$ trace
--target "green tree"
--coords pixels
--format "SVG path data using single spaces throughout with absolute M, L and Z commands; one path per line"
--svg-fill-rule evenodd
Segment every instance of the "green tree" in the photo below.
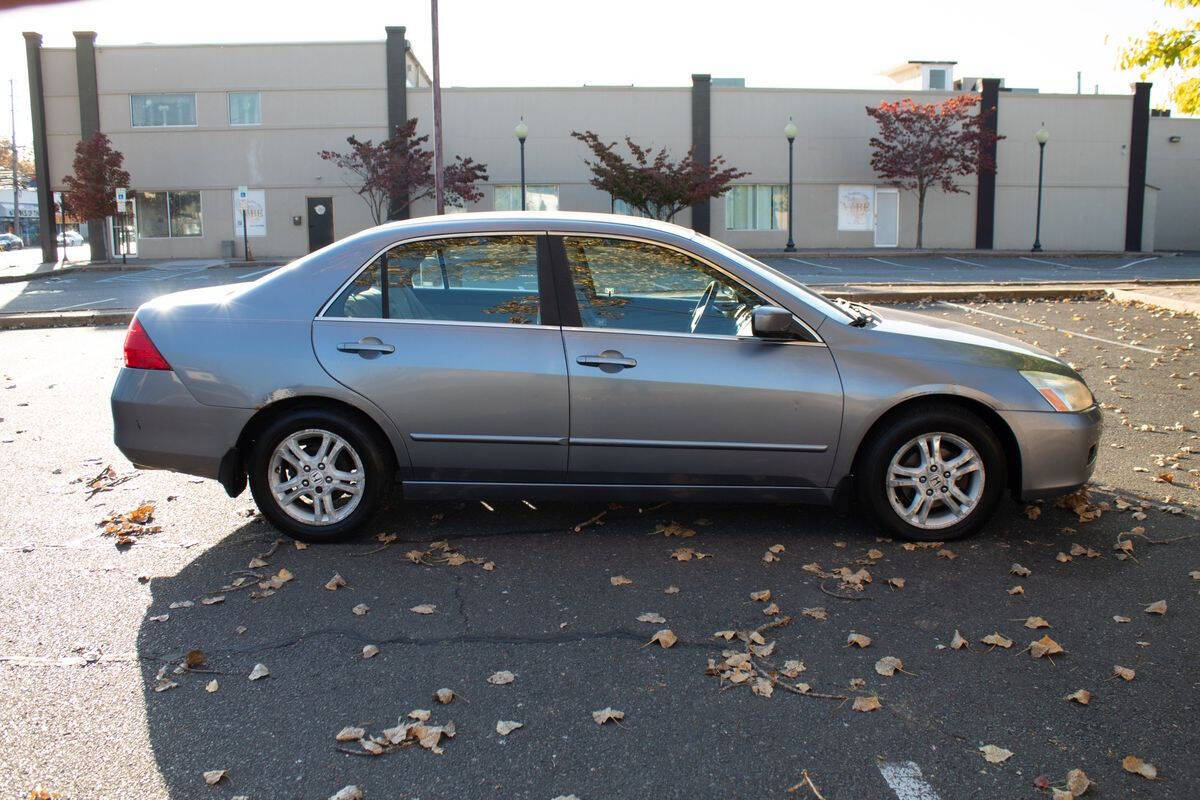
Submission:
M 1171 78 L 1171 98 L 1179 112 L 1186 114 L 1200 114 L 1200 0 L 1163 0 L 1166 5 L 1188 12 L 1187 17 L 1177 26 L 1152 29 L 1143 36 L 1131 38 L 1127 46 L 1121 50 L 1120 66 L 1125 69 L 1140 69 L 1143 79 L 1156 72 L 1165 72 Z

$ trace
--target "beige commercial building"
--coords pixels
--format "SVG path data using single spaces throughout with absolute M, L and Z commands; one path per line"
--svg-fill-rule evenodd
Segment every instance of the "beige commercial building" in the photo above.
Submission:
M 1195 207 L 1200 185 L 1200 120 L 1151 117 L 1146 83 L 1128 95 L 1063 95 L 1007 90 L 996 80 L 954 80 L 952 62 L 914 62 L 895 71 L 896 90 L 759 89 L 694 74 L 690 87 L 448 88 L 442 90 L 445 150 L 486 163 L 490 177 L 472 210 L 513 209 L 519 205 L 519 149 L 513 125 L 525 122 L 527 207 L 585 211 L 622 210 L 619 203 L 590 185 L 585 148 L 570 133 L 592 129 L 607 140 L 633 139 L 682 155 L 692 148 L 748 172 L 726 196 L 680 213 L 675 220 L 745 249 L 781 249 L 787 240 L 788 120 L 795 122 L 793 197 L 794 239 L 798 248 L 909 247 L 915 245 L 916 198 L 876 178 L 869 165 L 873 123 L 864 108 L 909 97 L 932 103 L 963 91 L 981 91 L 984 107 L 996 107 L 997 172 L 963 179 L 963 194 L 931 193 L 926 209 L 925 246 L 935 248 L 1029 249 L 1033 239 L 1038 173 L 1037 129 L 1051 133 L 1046 150 L 1041 243 L 1048 250 L 1200 249 Z M 391 125 L 416 116 L 419 134 L 431 133 L 432 101 L 428 77 L 409 49 L 402 28 L 388 28 L 383 41 L 270 44 L 97 46 L 93 33 L 77 33 L 76 48 L 42 48 L 37 34 L 26 34 L 38 166 L 51 189 L 59 190 L 80 137 L 100 129 L 124 155 L 134 199 L 129 241 L 143 257 L 217 257 L 243 253 L 239 187 L 246 187 L 248 245 L 257 257 L 291 257 L 374 224 L 366 205 L 347 183 L 348 176 L 317 155 L 321 150 L 344 150 L 347 136 L 384 140 Z M 414 202 L 411 215 L 433 213 L 432 201 Z

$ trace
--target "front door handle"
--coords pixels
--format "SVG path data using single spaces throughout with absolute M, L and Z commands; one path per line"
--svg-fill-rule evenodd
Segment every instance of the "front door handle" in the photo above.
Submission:
M 632 368 L 637 366 L 637 361 L 632 358 L 628 358 L 618 351 L 612 350 L 606 350 L 597 355 L 581 355 L 576 358 L 577 364 L 584 366 L 593 366 L 603 368 L 607 367 L 614 368 Z
M 392 354 L 396 348 L 392 345 L 384 343 L 373 337 L 367 337 L 360 341 L 356 342 L 344 342 L 337 345 L 337 349 L 342 352 L 355 353 L 369 357 L 371 354 L 375 355 Z

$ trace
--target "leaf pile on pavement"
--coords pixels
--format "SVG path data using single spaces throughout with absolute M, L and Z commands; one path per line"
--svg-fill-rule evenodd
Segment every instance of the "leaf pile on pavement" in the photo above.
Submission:
M 419 747 L 439 755 L 445 753 L 441 742 L 455 737 L 456 729 L 453 720 L 442 725 L 430 725 L 431 712 L 423 709 L 413 709 L 406 718 L 401 718 L 394 727 L 385 729 L 377 735 L 369 734 L 364 728 L 353 726 L 344 727 L 334 737 L 336 742 L 343 743 L 356 742 L 361 750 L 354 750 L 338 747 L 340 751 L 358 755 L 378 756 L 404 748 Z
M 458 567 L 468 564 L 479 565 L 486 571 L 493 571 L 495 567 L 494 562 L 484 558 L 468 556 L 446 541 L 438 541 L 432 543 L 427 550 L 411 550 L 405 553 L 405 557 L 414 564 L 431 566 L 436 565 L 446 565 L 454 567 Z
M 103 527 L 102 535 L 116 537 L 116 546 L 121 547 L 132 545 L 136 537 L 158 533 L 161 531 L 161 526 L 148 524 L 153 521 L 155 506 L 151 503 L 146 503 L 127 513 L 113 514 L 100 521 L 98 525 Z

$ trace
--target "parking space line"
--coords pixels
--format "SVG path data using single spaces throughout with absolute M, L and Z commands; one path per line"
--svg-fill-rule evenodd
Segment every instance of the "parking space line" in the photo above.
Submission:
M 841 271 L 841 268 L 837 267 L 824 265 L 798 258 L 792 257 L 788 257 L 789 260 L 815 267 L 836 271 Z
M 911 271 L 932 271 L 931 267 L 926 267 L 913 264 L 904 264 L 874 257 L 867 257 L 868 259 L 891 266 Z
M 111 297 L 106 299 L 91 301 L 87 301 L 80 303 L 51 309 L 50 312 L 58 312 L 78 308 L 84 306 L 91 306 L 98 305 L 116 300 L 116 297 Z
M 885 781 L 899 800 L 941 800 L 936 791 L 925 779 L 918 764 L 912 761 L 900 763 L 878 763 L 878 768 Z
M 1139 264 L 1155 260 L 1157 260 L 1157 255 L 1136 260 L 1115 268 L 1117 270 L 1123 270 Z
M 1021 260 L 1063 268 L 1077 270 L 1086 270 L 1089 268 L 1075 266 L 1036 258 L 1021 256 Z
M 1112 340 L 1066 329 L 1011 317 L 948 301 L 938 301 L 939 305 L 980 314 L 1019 324 L 1032 326 L 1047 330 L 1053 330 L 1068 334 L 1073 337 L 1083 338 L 1108 344 L 1123 347 L 1157 355 L 1161 355 L 1163 351 Z
M 238 276 L 239 279 L 243 279 L 252 277 L 276 270 L 280 268 L 279 266 L 273 266 L 244 275 Z
M 953 257 L 943 256 L 944 259 L 974 267 L 986 268 L 985 265 Z

